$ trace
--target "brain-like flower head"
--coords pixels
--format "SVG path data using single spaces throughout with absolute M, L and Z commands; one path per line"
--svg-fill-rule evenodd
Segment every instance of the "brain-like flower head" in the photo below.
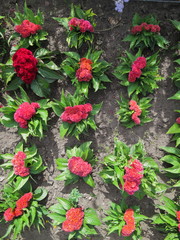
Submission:
M 22 24 L 18 25 L 16 25 L 14 29 L 15 29 L 15 31 L 19 33 L 23 38 L 26 38 L 30 36 L 31 35 L 37 34 L 35 33 L 43 28 L 39 25 L 33 23 L 28 20 L 23 20 Z
M 69 169 L 72 173 L 81 177 L 85 177 L 91 173 L 92 172 L 92 168 L 91 164 L 90 164 L 82 159 L 83 158 L 77 157 L 72 157 L 72 158 L 68 160 L 68 167 Z

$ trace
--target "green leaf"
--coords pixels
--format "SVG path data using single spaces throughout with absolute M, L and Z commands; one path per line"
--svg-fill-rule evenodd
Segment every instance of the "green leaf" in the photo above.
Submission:
M 19 190 L 26 184 L 29 179 L 29 176 L 25 176 L 27 177 L 20 178 L 20 181 L 17 181 L 15 185 L 16 186 L 13 192 L 13 193 Z
M 48 83 L 41 77 L 37 75 L 36 79 L 32 81 L 34 82 L 31 83 L 31 88 L 36 95 L 40 97 L 47 97 L 50 93 L 49 83 Z
M 50 213 L 49 212 L 48 217 L 56 221 L 57 223 L 58 221 L 58 225 L 59 224 L 65 221 L 66 219 L 66 217 L 64 216 L 59 215 L 61 214 L 55 213 Z
M 101 223 L 96 212 L 93 208 L 89 208 L 87 209 L 86 209 L 84 213 L 85 213 L 84 218 L 84 223 L 92 225 L 96 225 L 97 226 L 101 225 Z
M 45 67 L 40 67 L 38 70 L 38 72 L 42 77 L 47 78 L 53 79 L 54 81 L 60 79 L 61 78 L 60 74 L 55 71 Z
M 70 201 L 69 201 L 66 199 L 58 197 L 57 199 L 62 206 L 65 210 L 68 210 L 72 207 Z
M 6 88 L 6 91 L 10 91 L 18 89 L 19 86 L 23 84 L 23 82 L 20 78 L 16 77 L 14 78 L 13 78 L 11 82 L 10 82 Z
M 176 123 L 174 123 L 170 128 L 167 133 L 168 134 L 173 134 L 180 133 L 180 125 Z
M 66 215 L 66 209 L 65 211 L 59 203 L 58 203 L 56 204 L 55 204 L 51 206 L 50 206 L 49 210 L 53 212 L 57 213 L 61 215 Z
M 69 123 L 63 122 L 60 126 L 60 137 L 63 138 L 65 136 L 69 129 Z
M 93 179 L 91 175 L 89 174 L 88 176 L 84 177 L 83 178 L 84 182 L 88 184 L 89 186 L 94 187 L 95 187 L 95 184 Z
M 48 193 L 48 191 L 44 188 L 38 188 L 34 191 L 33 198 L 34 199 L 38 201 L 42 201 L 41 200 L 45 199 Z

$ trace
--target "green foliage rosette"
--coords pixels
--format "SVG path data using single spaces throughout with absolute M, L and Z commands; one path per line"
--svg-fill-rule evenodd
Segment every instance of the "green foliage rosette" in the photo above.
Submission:
M 60 117 L 62 121 L 61 125 L 60 126 L 60 137 L 69 136 L 69 135 L 74 136 L 78 139 L 79 139 L 79 135 L 83 133 L 88 131 L 89 127 L 96 131 L 97 126 L 94 120 L 95 115 L 100 111 L 102 104 L 103 103 L 92 105 L 89 103 L 85 103 L 85 101 L 84 96 L 80 95 L 76 93 L 73 96 L 69 93 L 65 95 L 63 90 L 61 94 L 60 100 L 55 100 L 50 103 L 51 106 L 56 115 Z
M 30 178 L 32 178 L 31 174 L 32 175 L 38 174 L 45 170 L 46 168 L 43 164 L 42 158 L 41 157 L 38 153 L 37 149 L 35 145 L 33 145 L 29 147 L 25 147 L 21 141 L 15 148 L 14 154 L 7 153 L 3 154 L 0 154 L 0 159 L 2 159 L 6 162 L 0 165 L 0 167 L 6 170 L 10 170 L 7 179 L 8 183 L 9 183 L 13 182 L 14 186 L 14 192 L 17 191 L 23 187 Z
M 25 91 L 20 87 L 21 96 L 19 98 L 16 94 L 16 98 L 12 98 L 11 96 L 7 95 L 5 95 L 6 103 L 7 101 L 7 106 L 3 106 L 0 110 L 3 114 L 3 115 L 0 120 L 1 124 L 2 124 L 6 127 L 17 127 L 18 129 L 18 135 L 19 133 L 26 142 L 29 136 L 32 136 L 42 138 L 44 135 L 43 131 L 48 129 L 47 128 L 48 113 L 47 109 L 49 108 L 48 101 L 48 99 L 46 99 L 40 100 L 35 103 L 32 103 L 29 98 Z
M 140 211 L 140 207 L 138 206 L 133 206 L 129 209 L 127 205 L 123 200 L 118 204 L 112 202 L 109 209 L 106 214 L 106 217 L 103 219 L 106 224 L 108 228 L 108 234 L 110 234 L 114 232 L 117 232 L 119 236 L 124 236 L 124 239 L 128 240 L 131 239 L 135 240 L 140 239 L 142 239 L 141 233 L 142 233 L 141 227 L 140 225 L 141 221 L 147 220 L 149 218 L 139 213 L 141 212 Z
M 77 182 L 80 178 L 86 183 L 92 187 L 96 186 L 95 185 L 94 181 L 91 175 L 93 169 L 92 168 L 96 161 L 95 157 L 94 156 L 93 150 L 90 148 L 91 142 L 86 142 L 84 143 L 78 147 L 76 146 L 71 149 L 67 149 L 66 151 L 66 155 L 68 159 L 64 158 L 60 158 L 56 159 L 57 169 L 61 171 L 61 174 L 59 175 L 55 178 L 56 180 L 65 181 L 65 185 L 66 185 Z
M 157 53 L 153 55 L 146 58 L 142 57 L 141 54 L 141 50 L 139 50 L 136 55 L 131 54 L 131 53 L 126 51 L 126 56 L 124 56 L 120 57 L 120 63 L 115 69 L 113 74 L 120 80 L 120 84 L 127 87 L 128 93 L 130 97 L 134 92 L 136 95 L 141 94 L 144 96 L 148 93 L 153 93 L 154 90 L 158 88 L 157 81 L 161 80 L 162 78 L 159 74 L 158 64 L 159 62 Z M 143 61 L 143 68 L 139 69 L 138 61 L 142 59 Z M 132 68 L 134 67 L 135 69 Z
M 5 234 L 0 236 L 1 239 L 7 239 L 8 236 L 13 240 L 21 239 L 20 238 L 25 228 L 29 228 L 33 227 L 37 228 L 40 233 L 40 227 L 44 227 L 44 221 L 43 217 L 48 213 L 45 207 L 38 202 L 42 201 L 47 196 L 47 192 L 45 189 L 37 188 L 33 193 L 31 185 L 25 187 L 20 191 L 14 192 L 14 185 L 5 185 L 2 191 L 2 195 L 0 201 L 0 211 L 3 215 L 0 220 L 1 223 L 8 224 L 8 226 Z
M 44 17 L 41 11 L 38 8 L 37 15 L 34 14 L 32 10 L 28 8 L 26 2 L 24 4 L 24 11 L 22 14 L 19 10 L 18 5 L 16 5 L 15 17 L 10 19 L 12 22 L 15 27 L 14 26 L 15 33 L 13 33 L 9 41 L 15 39 L 20 38 L 20 39 L 16 46 L 13 46 L 11 50 L 13 52 L 20 48 L 27 48 L 30 46 L 35 46 L 33 45 L 40 47 L 41 45 L 40 46 L 41 41 L 47 40 L 46 36 L 49 34 L 41 28 L 44 23 Z
M 53 19 L 59 22 L 67 31 L 67 36 L 66 40 L 68 44 L 69 48 L 70 47 L 80 48 L 84 42 L 87 42 L 92 43 L 94 38 L 94 28 L 96 25 L 94 21 L 94 16 L 97 14 L 93 13 L 92 9 L 84 10 L 83 10 L 78 6 L 72 4 L 71 7 L 70 17 L 66 18 L 53 17 Z
M 118 101 L 119 106 L 119 110 L 117 112 L 118 119 L 122 125 L 128 128 L 131 128 L 138 125 L 142 125 L 151 121 L 153 120 L 147 116 L 150 114 L 148 109 L 152 106 L 150 103 L 151 99 L 147 97 L 146 97 L 139 99 L 138 98 L 135 94 L 129 102 L 129 100 L 122 97 L 121 95 L 120 100 L 121 101 Z
M 161 232 L 163 232 L 167 234 L 164 240 L 176 240 L 180 239 L 180 205 L 174 201 L 164 196 L 161 200 L 163 204 L 164 205 L 159 205 L 157 206 L 160 211 L 160 213 L 153 216 L 153 224 L 156 224 L 156 228 Z
M 93 235 L 97 234 L 95 227 L 101 225 L 101 223 L 96 212 L 93 208 L 89 208 L 83 209 L 78 203 L 79 196 L 79 192 L 75 188 L 71 193 L 69 199 L 67 199 L 59 197 L 57 198 L 58 202 L 50 207 L 49 209 L 50 213 L 47 216 L 53 220 L 53 224 L 54 226 L 62 224 L 62 230 L 69 233 L 67 240 L 74 239 L 89 239 L 89 235 Z
M 10 91 L 18 89 L 23 84 L 28 88 L 30 87 L 35 94 L 40 97 L 45 97 L 49 96 L 50 92 L 50 84 L 59 79 L 63 79 L 59 71 L 59 67 L 56 65 L 52 59 L 54 58 L 54 53 L 50 51 L 43 48 L 37 49 L 34 53 L 26 48 L 21 48 L 15 52 L 12 58 L 7 61 L 6 64 L 0 64 L 2 71 L 1 76 L 5 84 L 5 90 Z M 21 60 L 24 57 L 24 61 L 22 64 Z
M 160 33 L 160 28 L 159 23 L 156 19 L 155 17 L 151 16 L 142 17 L 140 16 L 136 13 L 133 18 L 132 21 L 132 27 L 131 32 L 128 36 L 124 38 L 124 41 L 126 41 L 130 42 L 130 49 L 139 49 L 139 47 L 142 51 L 145 48 L 149 48 L 152 50 L 154 50 L 155 46 L 157 46 L 164 49 L 165 48 L 167 47 L 168 42 Z
M 64 54 L 68 57 L 62 62 L 61 67 L 65 75 L 69 77 L 76 88 L 76 91 L 83 94 L 87 97 L 89 88 L 92 87 L 96 93 L 99 89 L 103 89 L 107 88 L 102 84 L 106 82 L 111 82 L 107 75 L 106 76 L 105 71 L 107 71 L 110 66 L 110 64 L 104 60 L 100 59 L 102 52 L 103 51 L 93 51 L 95 52 L 88 51 L 88 52 L 82 59 L 79 54 L 75 52 L 64 52 Z
M 114 153 L 104 157 L 103 165 L 103 169 L 100 173 L 100 175 L 106 183 L 110 183 L 114 185 L 121 190 L 124 197 L 126 197 L 131 194 L 139 199 L 141 199 L 146 195 L 150 197 L 155 198 L 160 194 L 164 192 L 168 187 L 164 184 L 158 183 L 157 174 L 159 171 L 157 163 L 151 158 L 146 156 L 146 152 L 145 152 L 143 144 L 140 142 L 129 147 L 124 143 L 116 139 L 114 149 Z

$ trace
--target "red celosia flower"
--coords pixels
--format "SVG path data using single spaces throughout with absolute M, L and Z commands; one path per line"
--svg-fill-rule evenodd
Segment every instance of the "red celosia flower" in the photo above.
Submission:
M 68 24 L 70 31 L 74 30 L 76 28 L 83 33 L 88 31 L 90 32 L 94 32 L 94 28 L 93 27 L 89 21 L 83 19 L 73 18 L 68 22 Z
M 62 224 L 62 229 L 67 232 L 72 232 L 76 230 L 79 230 L 81 227 L 83 223 L 84 213 L 82 210 L 82 208 L 72 208 L 66 212 L 66 219 Z
M 137 126 L 138 125 L 139 125 L 141 121 L 140 122 L 140 118 L 138 118 L 138 116 L 136 112 L 134 112 L 131 117 L 131 118 Z
M 17 199 L 16 206 L 17 208 L 22 210 L 23 209 L 28 207 L 30 199 L 31 200 L 33 196 L 34 195 L 30 192 L 25 194 L 18 200 Z
M 31 104 L 27 102 L 25 102 L 21 104 L 14 114 L 14 119 L 18 124 L 19 122 L 20 127 L 22 128 L 26 128 L 28 127 L 28 123 L 27 121 L 31 119 L 36 113 L 36 109 L 41 107 L 40 106 L 39 103 L 31 103 Z
M 81 58 L 79 64 L 80 64 L 80 68 L 87 69 L 91 71 L 92 70 L 92 66 L 90 66 L 94 63 L 89 59 L 85 58 Z
M 15 26 L 15 28 L 14 28 L 16 32 L 17 32 L 24 38 L 29 37 L 31 35 L 36 34 L 37 31 L 42 29 L 43 28 L 39 25 L 33 23 L 28 20 L 23 20 L 22 24 Z
M 15 208 L 14 213 L 16 217 L 21 216 L 23 213 L 22 209 L 18 208 Z
M 132 225 L 128 224 L 130 225 L 124 225 L 121 231 L 122 236 L 129 236 L 135 231 L 135 227 L 132 223 Z
M 142 72 L 140 69 L 141 68 L 138 68 L 134 63 L 132 66 L 132 71 L 136 77 L 137 78 L 139 78 L 141 76 Z
M 146 67 L 146 58 L 144 57 L 139 57 L 133 62 L 133 66 L 134 64 L 137 68 L 142 69 Z
M 179 117 L 176 119 L 176 123 L 180 124 L 180 117 Z
M 136 80 L 136 74 L 132 71 L 130 71 L 128 75 L 128 81 L 131 82 L 135 82 Z
M 76 123 L 81 121 L 82 120 L 87 118 L 90 111 L 91 113 L 92 109 L 92 105 L 88 103 L 83 105 L 78 105 L 71 107 L 70 106 L 66 107 L 65 106 L 65 111 L 62 113 L 60 117 L 62 121 L 64 121 L 70 123 Z
M 17 175 L 21 176 L 22 177 L 26 176 L 30 174 L 29 169 L 30 168 L 25 167 L 25 161 L 24 161 L 26 157 L 26 154 L 24 152 L 18 151 L 20 152 L 16 153 L 14 157 L 11 162 L 12 162 L 14 170 L 14 174 Z
M 82 159 L 83 158 L 77 157 L 72 157 L 72 158 L 68 160 L 68 167 L 69 169 L 72 173 L 81 177 L 85 177 L 91 173 L 92 172 L 92 168 L 91 164 L 90 164 Z
M 4 213 L 4 218 L 6 221 L 10 221 L 14 219 L 15 216 L 14 211 L 12 208 L 10 208 L 6 209 L 6 211 Z
M 130 165 L 130 167 L 125 167 L 125 171 L 126 171 L 125 175 L 123 177 L 124 181 L 125 180 L 123 188 L 129 195 L 133 195 L 135 192 L 139 190 L 139 186 L 141 183 L 141 179 L 143 178 L 143 174 L 138 173 L 143 171 L 143 166 L 140 162 L 139 160 L 135 159 Z
M 93 77 L 91 71 L 85 68 L 79 68 L 76 72 L 76 78 L 77 78 L 79 82 L 86 81 L 84 82 L 89 82 Z
M 180 211 L 176 211 L 176 217 L 179 222 L 180 222 Z
M 20 77 L 22 81 L 23 81 L 27 84 L 29 84 L 36 78 L 37 72 L 38 71 L 37 66 L 38 60 L 34 57 L 32 52 L 29 50 L 24 48 L 20 48 L 22 49 L 17 50 L 15 54 L 14 54 L 12 58 L 14 67 L 18 77 Z
M 142 32 L 143 30 L 147 31 L 156 32 L 160 32 L 160 26 L 158 25 L 148 24 L 144 22 L 140 25 L 137 25 L 132 28 L 131 31 L 132 34 L 136 34 Z

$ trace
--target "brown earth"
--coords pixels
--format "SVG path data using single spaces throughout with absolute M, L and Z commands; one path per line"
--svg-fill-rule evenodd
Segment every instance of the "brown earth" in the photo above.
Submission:
M 96 122 L 98 127 L 96 131 L 89 131 L 89 134 L 81 136 L 80 142 L 74 138 L 70 137 L 63 139 L 59 138 L 59 128 L 60 120 L 51 113 L 52 118 L 49 122 L 49 129 L 42 141 L 34 138 L 30 138 L 30 143 L 35 143 L 48 168 L 43 174 L 37 177 L 37 185 L 46 188 L 49 192 L 46 206 L 48 207 L 56 202 L 56 197 L 67 197 L 72 189 L 77 187 L 84 196 L 80 199 L 82 206 L 93 207 L 97 210 L 99 217 L 104 217 L 104 213 L 109 207 L 110 202 L 113 201 L 118 203 L 121 198 L 121 194 L 114 186 L 105 184 L 99 176 L 98 173 L 102 167 L 102 162 L 105 155 L 110 154 L 113 148 L 115 135 L 121 140 L 128 144 L 135 144 L 140 138 L 144 143 L 147 153 L 156 160 L 162 170 L 162 165 L 159 159 L 163 156 L 163 152 L 159 150 L 159 147 L 169 145 L 171 136 L 165 134 L 169 128 L 174 122 L 177 116 L 174 110 L 178 109 L 177 102 L 167 99 L 176 92 L 175 88 L 170 77 L 174 70 L 174 51 L 171 47 L 177 43 L 178 39 L 178 35 L 175 31 L 169 20 L 172 19 L 178 20 L 178 14 L 180 11 L 180 4 L 148 2 L 141 2 L 131 1 L 125 5 L 124 12 L 121 14 L 114 10 L 114 2 L 111 0 L 86 0 L 82 1 L 70 1 L 75 3 L 81 3 L 84 9 L 92 8 L 97 15 L 96 19 L 97 23 L 94 48 L 104 50 L 103 56 L 105 60 L 112 63 L 112 67 L 108 74 L 112 82 L 106 85 L 107 89 L 98 91 L 96 94 L 91 90 L 88 102 L 93 103 L 99 103 L 103 101 L 103 106 L 100 112 L 96 118 Z M 117 58 L 124 50 L 128 50 L 128 44 L 121 40 L 129 33 L 132 17 L 136 12 L 142 15 L 154 14 L 160 22 L 162 30 L 162 35 L 170 41 L 170 47 L 166 50 L 160 52 L 160 73 L 165 79 L 159 83 L 159 89 L 149 96 L 153 98 L 152 103 L 151 115 L 153 122 L 130 129 L 126 129 L 119 124 L 115 114 L 118 108 L 117 100 L 119 100 L 120 93 L 126 96 L 126 88 L 121 86 L 118 81 L 111 73 L 117 64 Z M 82 181 L 64 188 L 64 183 L 53 179 L 60 173 L 56 170 L 55 159 L 65 155 L 65 149 L 86 141 L 92 141 L 92 146 L 99 161 L 93 172 L 93 176 L 97 186 L 93 189 L 89 187 Z M 38 7 L 45 14 L 45 21 L 44 28 L 49 34 L 47 47 L 51 50 L 68 51 L 65 30 L 51 17 L 65 17 L 69 16 L 69 1 L 57 0 L 48 1 L 38 0 L 27 0 L 28 5 L 35 13 Z M 33 239 L 42 240 L 66 240 L 67 236 L 60 227 L 54 228 L 47 222 L 44 230 L 43 228 L 40 235 L 36 229 L 24 231 L 22 239 L 28 240 Z M 9 129 L 0 125 L 0 148 L 1 153 L 12 153 L 15 146 L 20 141 L 20 137 L 16 134 L 16 129 Z M 150 217 L 154 215 L 157 201 L 149 198 L 145 198 L 139 202 L 133 197 L 128 200 L 130 205 L 140 204 L 142 213 Z M 143 240 L 162 240 L 166 236 L 151 227 L 150 222 L 142 223 L 143 233 Z M 71 92 L 75 91 L 71 84 L 70 79 L 65 82 L 57 82 L 52 84 L 52 92 L 50 98 L 54 98 L 59 99 L 62 88 Z M 89 238 L 93 240 L 109 240 L 124 239 L 116 234 L 107 235 L 106 225 L 102 224 L 98 229 L 98 235 Z M 16 2 L 21 6 L 24 1 L 2 0 L 0 10 L 1 15 L 12 15 Z M 171 199 L 177 193 L 175 189 L 172 189 L 166 193 Z M 1 186 L 5 181 L 4 172 L 0 169 L 1 177 L 0 175 Z M 169 180 L 161 173 L 158 179 L 162 182 Z M 0 227 L 0 235 L 4 233 L 4 229 Z M 63 56 L 56 60 L 60 63 L 63 58 Z M 1 96 L 0 101 L 4 102 Z M 30 94 L 30 98 L 35 96 Z

